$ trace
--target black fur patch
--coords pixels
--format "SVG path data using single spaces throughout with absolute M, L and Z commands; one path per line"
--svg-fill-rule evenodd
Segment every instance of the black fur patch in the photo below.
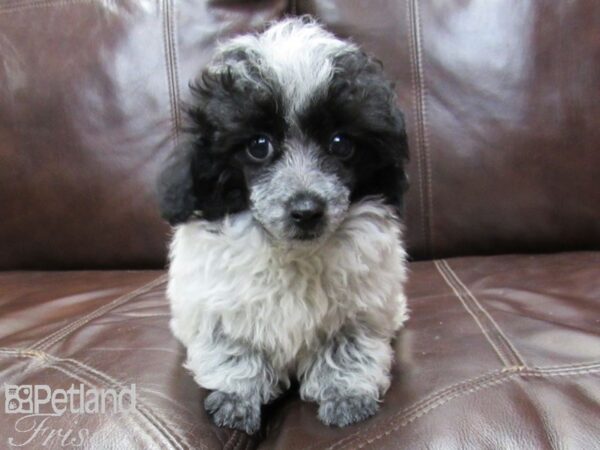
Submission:
M 355 143 L 357 150 L 352 158 L 346 162 L 354 176 L 351 201 L 357 201 L 367 196 L 380 195 L 391 205 L 396 207 L 400 214 L 402 210 L 402 196 L 407 187 L 407 182 L 404 167 L 408 154 L 407 140 L 403 115 L 396 105 L 393 87 L 384 77 L 381 63 L 369 57 L 364 52 L 351 52 L 338 57 L 334 62 L 336 69 L 325 98 L 315 98 L 301 118 L 302 128 L 325 147 L 333 134 L 340 132 L 350 137 Z
M 229 214 L 248 209 L 248 188 L 245 180 L 243 158 L 240 154 L 248 141 L 259 133 L 266 133 L 282 140 L 285 127 L 284 120 L 276 113 L 280 108 L 281 97 L 275 88 L 262 79 L 256 70 L 248 69 L 257 78 L 251 81 L 241 77 L 232 70 L 230 66 L 225 65 L 223 71 L 217 73 L 205 70 L 197 81 L 190 85 L 194 98 L 194 104 L 185 110 L 190 125 L 184 130 L 190 138 L 174 151 L 159 179 L 158 191 L 162 216 L 173 225 L 187 221 L 194 213 L 207 220 L 218 220 Z M 244 53 L 233 55 L 237 59 L 242 58 Z
M 298 118 L 299 128 L 294 124 L 287 123 L 282 115 L 285 105 L 281 87 L 262 72 L 256 62 L 256 56 L 239 50 L 222 55 L 222 71 L 205 70 L 198 81 L 190 86 L 194 95 L 194 104 L 186 110 L 191 125 L 185 130 L 190 138 L 175 150 L 160 177 L 158 187 L 162 216 L 173 225 L 187 221 L 195 214 L 207 220 L 218 220 L 229 214 L 249 209 L 249 182 L 266 168 L 252 167 L 244 158 L 244 150 L 249 140 L 259 134 L 268 135 L 277 152 L 288 137 L 311 141 L 323 149 L 324 158 L 351 190 L 351 201 L 357 201 L 367 196 L 379 195 L 402 213 L 402 196 L 407 186 L 404 165 L 408 155 L 403 116 L 396 106 L 393 88 L 383 75 L 381 64 L 361 52 L 346 53 L 334 60 L 335 74 L 325 93 L 314 97 Z M 326 156 L 331 136 L 339 131 L 352 139 L 357 150 L 351 159 L 342 162 Z M 244 77 L 239 72 L 239 63 L 244 64 Z

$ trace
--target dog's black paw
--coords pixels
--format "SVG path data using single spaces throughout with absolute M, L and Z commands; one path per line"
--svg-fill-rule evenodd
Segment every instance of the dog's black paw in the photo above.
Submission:
M 374 415 L 378 410 L 379 406 L 377 400 L 373 397 L 364 395 L 360 396 L 343 396 L 327 400 L 320 403 L 318 414 L 320 420 L 326 425 L 333 426 L 343 427 L 363 420 Z
M 259 401 L 243 397 L 236 394 L 225 393 L 220 391 L 214 391 L 206 397 L 204 404 L 206 410 L 212 417 L 214 421 L 218 426 L 231 428 L 243 431 L 249 434 L 254 434 L 260 427 L 260 408 L 261 406 Z

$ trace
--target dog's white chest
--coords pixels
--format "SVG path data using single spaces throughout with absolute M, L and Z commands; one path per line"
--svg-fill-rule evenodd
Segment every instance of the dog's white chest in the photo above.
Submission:
M 376 222 L 366 222 L 361 229 L 361 222 L 350 222 L 347 229 L 342 229 L 324 245 L 314 251 L 284 251 L 274 248 L 260 228 L 252 224 L 251 217 L 242 216 L 216 233 L 208 230 L 205 223 L 189 224 L 178 228 L 172 243 L 169 290 L 173 316 L 172 329 L 185 344 L 218 326 L 228 337 L 247 343 L 268 353 L 273 363 L 281 367 L 292 363 L 299 351 L 310 346 L 319 338 L 335 332 L 347 319 L 360 314 L 379 314 L 386 308 L 390 317 L 400 314 L 398 308 L 403 307 L 402 284 L 404 280 L 404 253 L 400 245 L 398 227 L 391 223 L 389 229 L 380 228 Z

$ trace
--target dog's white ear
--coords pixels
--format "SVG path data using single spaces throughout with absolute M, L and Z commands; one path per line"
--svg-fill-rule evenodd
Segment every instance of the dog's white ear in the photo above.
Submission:
M 194 212 L 197 206 L 197 201 L 194 190 L 193 171 L 194 147 L 189 143 L 179 144 L 171 154 L 168 159 L 166 165 L 159 176 L 157 188 L 159 204 L 162 217 L 172 225 L 176 225 L 189 219 Z

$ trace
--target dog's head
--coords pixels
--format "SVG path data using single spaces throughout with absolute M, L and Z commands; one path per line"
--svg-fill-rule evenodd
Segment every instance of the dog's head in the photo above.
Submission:
M 275 24 L 261 34 L 238 37 L 221 46 L 212 62 L 193 85 L 194 103 L 188 110 L 191 123 L 188 140 L 175 149 L 159 180 L 159 195 L 163 216 L 173 225 L 199 219 L 213 221 L 223 219 L 226 215 L 248 210 L 274 239 L 288 241 L 311 240 L 331 233 L 341 222 L 351 204 L 368 196 L 379 196 L 399 210 L 406 183 L 404 164 L 408 154 L 403 116 L 396 106 L 393 88 L 383 75 L 381 64 L 351 44 L 338 39 L 309 19 L 289 19 Z

